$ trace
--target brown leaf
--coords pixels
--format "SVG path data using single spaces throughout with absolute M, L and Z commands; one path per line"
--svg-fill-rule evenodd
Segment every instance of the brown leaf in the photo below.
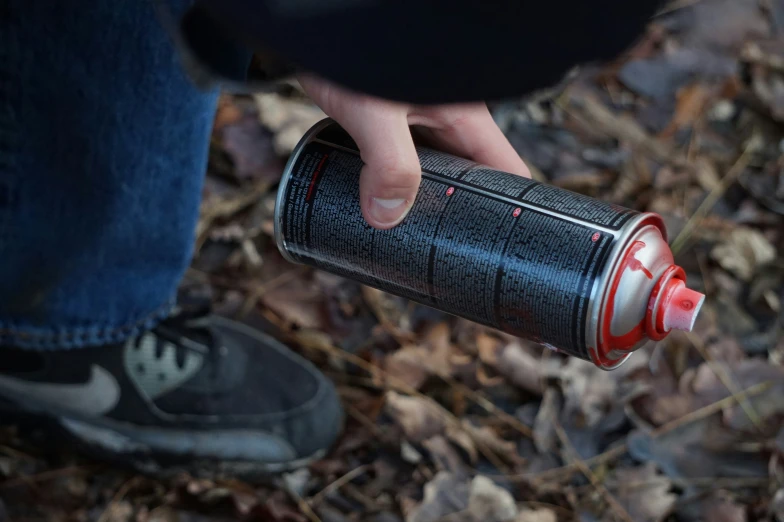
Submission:
M 322 308 L 323 304 L 323 295 L 317 286 L 309 284 L 305 280 L 298 278 L 284 285 L 279 286 L 265 293 L 261 298 L 264 305 L 286 320 L 302 328 L 315 329 L 323 328 Z
M 148 522 L 179 522 L 179 516 L 177 512 L 172 508 L 168 506 L 159 506 L 152 510 L 149 514 L 148 518 Z
M 435 522 L 450 514 L 465 510 L 468 506 L 468 500 L 470 493 L 470 485 L 466 480 L 448 472 L 442 471 L 437 473 L 433 479 L 424 486 L 424 499 L 406 514 L 405 522 Z
M 279 179 L 283 169 L 283 164 L 280 158 L 273 149 L 272 141 L 273 137 L 268 131 L 264 129 L 253 114 L 247 114 L 237 121 L 224 126 L 220 134 L 223 147 L 232 159 L 234 167 L 234 175 L 241 180 L 255 179 L 273 182 Z
M 634 119 L 624 116 L 619 116 L 613 113 L 592 95 L 579 95 L 575 93 L 569 99 L 569 108 L 577 114 L 579 118 L 594 130 L 617 139 L 639 149 L 658 161 L 671 162 L 675 159 L 672 149 L 663 142 L 649 135 Z
M 480 332 L 476 340 L 476 345 L 479 358 L 482 362 L 492 367 L 497 368 L 498 366 L 499 355 L 502 350 L 502 341 L 496 337 Z
M 546 508 L 540 508 L 536 509 L 523 509 L 519 512 L 515 522 L 558 522 L 558 517 L 553 510 Z
M 650 462 L 635 468 L 621 468 L 616 471 L 617 488 L 616 493 L 618 500 L 636 522 L 658 522 L 664 519 L 671 511 L 675 503 L 677 496 L 669 491 L 672 486 L 671 481 L 666 477 L 657 473 L 655 465 Z
M 107 507 L 101 518 L 106 522 L 131 522 L 133 517 L 134 510 L 130 502 L 126 501 L 120 501 L 116 502 L 111 502 Z
M 695 173 L 697 181 L 705 191 L 710 191 L 715 190 L 721 183 L 721 179 L 714 164 L 708 158 L 701 156 L 695 160 Z
M 454 473 L 460 473 L 465 467 L 464 463 L 457 451 L 444 436 L 438 435 L 428 439 L 422 443 L 423 447 L 429 451 L 432 459 L 438 469 Z
M 712 98 L 713 90 L 704 84 L 696 83 L 685 87 L 680 90 L 677 95 L 677 102 L 675 114 L 669 124 L 658 136 L 662 138 L 670 138 L 678 131 L 683 128 L 693 125 L 696 119 L 702 114 Z
M 747 522 L 746 507 L 736 503 L 730 499 L 721 497 L 712 499 L 714 500 L 704 502 L 704 520 L 714 522 Z M 714 494 L 714 497 L 719 497 L 719 494 Z
M 515 520 L 517 509 L 514 498 L 508 491 L 500 487 L 487 477 L 479 475 L 472 480 L 467 512 L 477 522 L 509 522 Z
M 409 328 L 407 321 L 407 314 L 405 308 L 406 300 L 375 288 L 363 285 L 361 289 L 362 294 L 365 301 L 370 307 L 374 314 L 381 324 L 389 327 L 402 329 L 407 331 Z
M 472 439 L 503 458 L 508 462 L 513 463 L 520 461 L 520 457 L 517 451 L 516 444 L 512 441 L 502 440 L 493 429 L 487 426 L 483 426 L 479 427 L 474 425 L 467 419 L 462 419 L 461 423 L 463 430 L 470 435 Z
M 769 509 L 772 515 L 776 518 L 777 522 L 784 522 L 784 488 L 777 491 L 773 497 Z
M 228 94 L 221 94 L 218 101 L 218 105 L 214 121 L 214 131 L 218 131 L 227 125 L 233 124 L 237 122 L 242 118 L 243 114 L 242 110 L 236 105 L 234 97 Z
M 572 418 L 576 425 L 593 426 L 599 423 L 608 409 L 617 402 L 619 395 L 618 387 L 620 382 L 629 374 L 647 364 L 644 353 L 639 352 L 619 368 L 609 373 L 581 360 L 575 358 L 569 359 L 563 367 L 552 370 L 554 377 L 560 378 L 564 396 L 563 415 Z
M 384 362 L 384 369 L 390 376 L 400 380 L 415 389 L 419 389 L 427 379 L 431 372 L 427 369 L 428 350 L 422 347 L 409 345 L 402 348 L 389 355 Z
M 421 346 L 407 345 L 387 357 L 384 363 L 387 372 L 416 389 L 424 383 L 428 376 L 437 376 L 452 377 L 455 366 L 461 364 L 462 354 L 457 353 L 450 341 L 449 329 L 447 323 L 441 323 L 430 329 Z
M 496 370 L 516 386 L 534 393 L 542 394 L 542 387 L 543 370 L 540 359 L 541 347 L 538 353 L 528 344 L 524 345 L 519 342 L 513 342 L 503 347 L 497 359 Z
M 720 244 L 713 248 L 711 255 L 724 269 L 733 273 L 742 280 L 750 281 L 759 267 L 776 260 L 776 249 L 765 236 L 755 229 L 747 227 L 739 227 L 732 231 L 728 238 Z
M 444 413 L 433 404 L 423 398 L 402 395 L 390 390 L 386 395 L 386 409 L 389 414 L 403 430 L 407 438 L 413 442 L 419 443 L 436 435 L 440 435 L 446 433 L 447 420 Z
M 406 522 L 434 522 L 444 520 L 452 522 L 514 522 L 518 513 L 514 498 L 508 491 L 500 487 L 487 477 L 479 475 L 469 482 L 468 478 L 445 472 L 439 472 L 433 479 L 425 485 L 423 501 L 412 508 L 406 517 Z
M 554 449 L 556 446 L 557 439 L 554 422 L 561 410 L 561 401 L 558 391 L 549 386 L 545 391 L 544 396 L 535 419 L 533 429 L 533 439 L 537 450 L 541 453 L 546 453 Z
M 264 126 L 274 132 L 274 144 L 276 152 L 281 156 L 288 156 L 305 133 L 316 123 L 326 117 L 323 111 L 313 103 L 305 99 L 288 98 L 275 93 L 262 93 L 254 95 L 254 99 L 259 111 L 259 119 Z

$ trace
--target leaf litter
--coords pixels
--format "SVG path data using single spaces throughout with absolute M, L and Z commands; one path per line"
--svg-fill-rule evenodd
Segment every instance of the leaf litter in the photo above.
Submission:
M 127 473 L 50 443 L 45 432 L 12 426 L 0 427 L 0 520 L 179 522 L 266 521 L 470 522 L 659 521 L 775 522 L 784 520 L 784 185 L 784 4 L 777 0 L 706 0 L 674 3 L 655 19 L 637 45 L 616 63 L 581 69 L 565 83 L 561 91 L 491 104 L 491 110 L 510 141 L 542 180 L 618 204 L 662 213 L 679 263 L 707 298 L 693 335 L 676 334 L 645 347 L 617 371 L 605 372 L 521 340 L 329 274 L 290 265 L 278 254 L 272 234 L 274 198 L 283 165 L 301 134 L 324 115 L 293 82 L 288 93 L 222 97 L 216 118 L 196 252 L 183 288 L 208 292 L 216 310 L 270 331 L 318 365 L 337 384 L 348 415 L 344 433 L 330 453 L 301 472 L 272 484 L 206 481 L 184 475 L 164 482 Z

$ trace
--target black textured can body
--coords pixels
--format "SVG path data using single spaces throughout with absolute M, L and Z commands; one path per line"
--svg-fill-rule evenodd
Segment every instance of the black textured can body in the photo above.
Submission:
M 534 340 L 582 359 L 596 361 L 590 352 L 597 342 L 600 307 L 594 302 L 606 294 L 612 265 L 617 265 L 620 250 L 630 233 L 642 224 L 644 214 L 508 173 L 497 171 L 464 159 L 418 146 L 423 180 L 415 203 L 402 223 L 390 230 L 376 230 L 365 222 L 359 207 L 359 175 L 363 164 L 353 140 L 334 122 L 326 119 L 312 128 L 293 151 L 282 180 L 275 209 L 275 237 L 281 253 L 290 261 L 321 269 L 517 336 Z

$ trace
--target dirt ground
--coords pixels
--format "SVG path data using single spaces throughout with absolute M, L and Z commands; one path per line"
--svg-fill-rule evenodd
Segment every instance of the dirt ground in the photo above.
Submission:
M 217 116 L 196 251 L 182 291 L 210 292 L 216 311 L 268 330 L 318 364 L 338 386 L 349 418 L 345 432 L 328 457 L 271 485 L 208 481 L 186 476 L 165 483 L 113 468 L 22 433 L 12 426 L 0 427 L 0 521 L 201 522 L 240 521 L 503 522 L 629 521 L 784 522 L 784 258 L 784 14 L 784 0 L 695 0 L 676 2 L 652 24 L 642 41 L 615 63 L 580 70 L 565 88 L 491 106 L 495 118 L 538 179 L 631 208 L 659 212 L 665 219 L 676 261 L 688 271 L 689 285 L 708 295 L 694 332 L 674 334 L 641 350 L 617 371 L 605 372 L 586 363 L 328 274 L 284 262 L 272 239 L 272 216 L 277 185 L 286 157 L 303 132 L 323 116 L 294 85 L 290 93 L 224 98 Z

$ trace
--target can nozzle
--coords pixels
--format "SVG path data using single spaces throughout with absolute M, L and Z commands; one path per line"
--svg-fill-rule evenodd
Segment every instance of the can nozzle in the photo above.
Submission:
M 705 299 L 705 294 L 689 289 L 681 279 L 670 279 L 659 301 L 657 316 L 662 318 L 661 326 L 665 332 L 675 329 L 690 332 L 693 328 L 699 311 Z

